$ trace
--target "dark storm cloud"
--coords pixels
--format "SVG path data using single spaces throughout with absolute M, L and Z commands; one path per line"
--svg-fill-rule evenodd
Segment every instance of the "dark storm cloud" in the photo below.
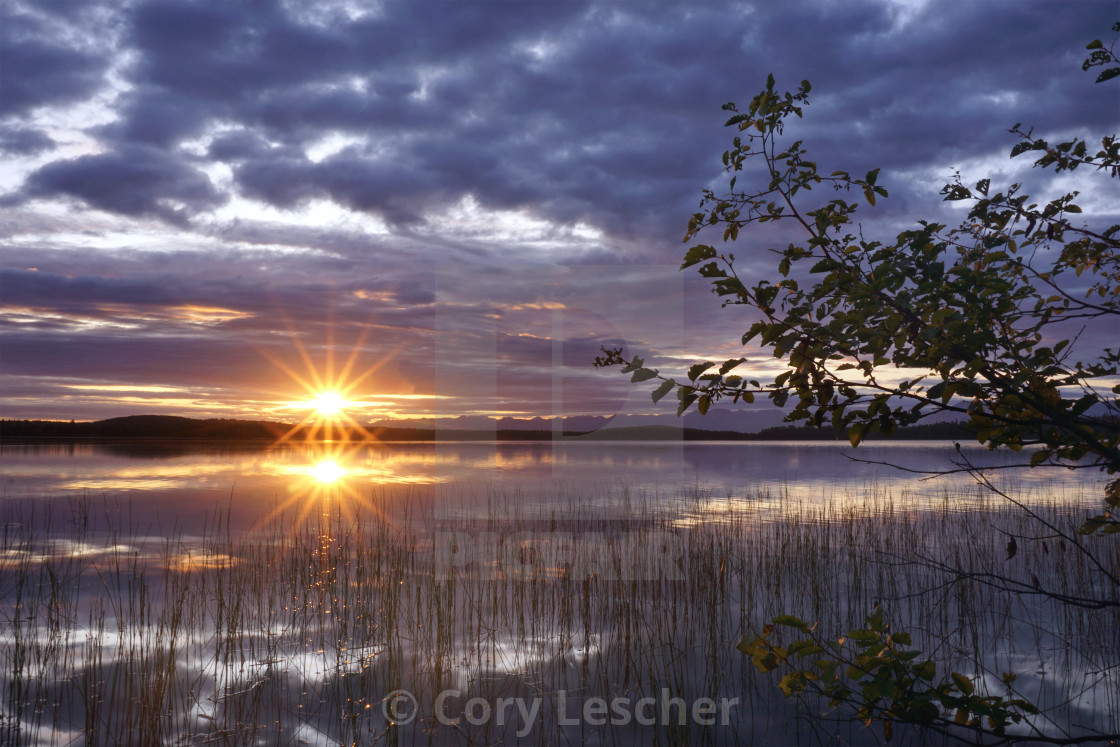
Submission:
M 385 2 L 354 18 L 341 3 L 183 2 L 5 4 L 0 9 L 0 150 L 17 157 L 3 202 L 4 304 L 43 312 L 5 326 L 4 357 L 29 375 L 46 375 L 88 355 L 91 376 L 182 382 L 213 379 L 216 361 L 232 354 L 230 375 L 249 386 L 260 360 L 243 352 L 247 340 L 262 345 L 283 329 L 319 348 L 330 334 L 364 343 L 375 356 L 394 349 L 402 380 L 424 389 L 454 378 L 477 409 L 489 406 L 469 385 L 473 376 L 498 380 L 505 405 L 548 406 L 550 391 L 537 389 L 560 344 L 566 404 L 617 402 L 626 385 L 586 368 L 603 341 L 623 342 L 667 367 L 683 347 L 738 353 L 738 338 L 749 321 L 743 313 L 718 312 L 704 282 L 675 274 L 684 228 L 704 186 L 723 184 L 718 157 L 731 140 L 721 103 L 749 100 L 772 70 L 783 89 L 810 78 L 813 102 L 788 134 L 802 138 L 824 171 L 881 167 L 892 197 L 867 214 L 867 231 L 891 234 L 923 217 L 957 222 L 936 193 L 953 168 L 997 158 L 1010 174 L 1008 126 L 1020 120 L 1044 133 L 1106 130 L 1120 120 L 1115 95 L 1079 69 L 1086 41 L 1106 36 L 1117 15 L 1115 2 L 932 2 L 906 10 L 889 1 L 747 3 Z M 782 226 L 752 232 L 738 253 L 746 276 L 794 237 Z M 186 305 L 239 311 L 195 329 L 177 308 Z M 50 107 L 90 101 L 89 124 Z M 234 196 L 279 209 L 265 219 L 253 204 L 231 217 Z M 297 212 L 317 199 L 336 203 L 340 210 Z M 110 215 L 59 209 L 58 203 L 96 208 Z M 133 339 L 112 327 L 127 318 Z M 85 235 L 98 249 L 74 250 Z
M 988 155 L 1004 160 L 1014 140 L 1006 130 L 1019 121 L 1051 133 L 1074 127 L 1081 133 L 1108 131 L 1120 117 L 1114 93 L 1093 83 L 1095 77 L 1079 70 L 1087 41 L 1106 36 L 1117 15 L 1114 4 L 1088 2 L 1070 6 L 1044 2 L 1026 3 L 928 3 L 899 31 L 893 28 L 887 8 L 855 3 L 823 6 L 820 13 L 806 13 L 794 4 L 759 4 L 759 22 L 786 48 L 772 57 L 774 72 L 788 88 L 804 77 L 814 84 L 813 102 L 793 136 L 802 137 L 826 171 L 841 167 L 857 173 L 882 165 L 884 180 L 909 168 L 924 167 L 944 175 L 918 193 L 898 192 L 880 208 L 890 214 L 906 210 L 912 223 L 916 200 L 928 214 L 939 186 L 963 160 Z M 1050 177 L 1036 172 L 1032 180 L 1045 183 Z
M 55 17 L 35 15 L 14 2 L 0 4 L 0 116 L 19 115 L 40 106 L 81 101 L 100 89 L 109 63 L 108 50 L 75 49 L 72 35 L 68 38 L 57 33 L 66 26 Z
M 191 97 L 162 89 L 151 90 L 141 85 L 125 96 L 126 102 L 122 119 L 102 129 L 110 138 L 125 143 L 142 143 L 164 148 L 172 146 L 182 139 L 195 134 L 201 130 L 209 118 L 207 108 Z
M 469 194 L 485 209 L 524 209 L 562 223 L 586 222 L 619 236 L 663 238 L 679 234 L 700 187 L 716 174 L 717 157 L 727 139 L 718 105 L 751 95 L 769 69 L 787 86 L 810 77 L 817 90 L 804 127 L 815 150 L 832 167 L 861 171 L 883 162 L 895 170 L 928 163 L 950 170 L 952 160 L 1008 146 L 1006 128 L 1018 118 L 1046 126 L 1098 124 L 1116 113 L 1105 96 L 1087 96 L 1088 81 L 1039 85 L 1075 64 L 1076 51 L 1090 35 L 1105 32 L 1111 11 L 1107 3 L 1083 3 L 1076 12 L 1060 12 L 1049 3 L 931 3 L 900 29 L 897 8 L 880 2 L 719 4 L 435 3 L 388 3 L 366 17 L 323 25 L 302 23 L 283 4 L 265 0 L 249 3 L 140 2 L 127 20 L 123 43 L 136 59 L 125 69 L 129 86 L 119 101 L 119 119 L 100 130 L 129 163 L 139 142 L 155 147 L 166 159 L 151 168 L 172 178 L 139 179 L 103 198 L 73 187 L 89 204 L 130 215 L 150 214 L 177 221 L 220 203 L 173 153 L 177 144 L 217 127 L 242 129 L 213 138 L 208 157 L 234 164 L 236 185 L 246 195 L 285 209 L 322 197 L 407 227 Z M 369 142 L 314 162 L 302 150 L 333 131 L 368 137 Z M 157 207 L 160 190 L 183 203 L 181 211 Z M 41 177 L 32 179 L 25 191 L 44 188 Z
M 266 150 L 248 134 L 238 143 L 222 137 L 211 148 L 213 158 L 248 160 L 237 169 L 238 184 L 246 194 L 288 208 L 314 196 L 326 196 L 352 208 L 378 213 L 391 222 L 406 224 L 422 220 L 423 214 L 471 193 L 486 207 L 525 208 L 565 222 L 584 220 L 635 229 L 658 211 L 649 189 L 619 190 L 627 172 L 640 179 L 659 170 L 648 162 L 661 144 L 656 138 L 624 136 L 627 116 L 643 114 L 642 128 L 650 128 L 650 113 L 670 124 L 679 114 L 656 114 L 667 92 L 689 88 L 673 59 L 656 59 L 644 44 L 667 33 L 637 16 L 616 19 L 608 34 L 595 29 L 617 12 L 609 6 L 589 12 L 575 2 L 507 5 L 486 3 L 388 4 L 380 15 L 327 29 L 298 24 L 273 2 L 219 6 L 176 3 L 143 4 L 135 14 L 128 37 L 139 57 L 129 74 L 135 87 L 124 96 L 122 118 L 104 131 L 124 142 L 140 141 L 166 147 L 203 131 L 208 122 L 235 121 L 285 143 L 309 142 L 333 130 L 372 135 L 382 156 L 374 158 L 352 151 L 316 164 L 287 150 Z M 540 43 L 551 60 L 537 64 L 527 47 Z M 364 81 L 359 91 L 345 83 L 356 75 Z M 596 53 L 602 46 L 624 48 L 625 52 Z M 566 48 L 572 45 L 596 48 L 586 54 Z M 571 26 L 579 26 L 571 40 L 562 37 Z M 618 46 L 618 37 L 640 37 Z M 605 152 L 597 162 L 591 151 Z
M 400 125 L 409 123 L 392 108 L 369 102 L 398 101 L 419 87 L 416 70 L 424 66 L 457 65 L 481 50 L 504 50 L 508 41 L 542 33 L 582 11 L 580 3 L 526 3 L 494 8 L 488 3 L 390 3 L 368 18 L 323 28 L 297 22 L 278 1 L 260 0 L 251 3 L 203 4 L 184 2 L 142 3 L 133 17 L 127 40 L 140 56 L 130 76 L 139 87 L 127 97 L 121 133 L 141 131 L 153 142 L 166 142 L 198 131 L 201 119 L 180 120 L 169 116 L 149 116 L 169 108 L 162 99 L 171 98 L 193 102 L 195 112 L 240 118 L 249 113 L 252 119 L 286 135 L 313 135 L 323 126 L 368 128 L 381 122 Z M 317 88 L 354 75 L 372 76 L 375 87 L 370 96 L 350 97 Z M 428 116 L 434 123 L 436 110 Z
M 253 158 L 266 158 L 273 149 L 268 142 L 251 132 L 244 130 L 240 130 L 223 134 L 214 138 L 209 145 L 208 154 L 213 160 L 225 162 L 233 162 Z M 293 153 L 292 156 L 300 156 L 300 153 Z
M 77 198 L 96 208 L 132 217 L 157 216 L 175 225 L 185 225 L 191 215 L 198 211 L 222 204 L 227 197 L 218 191 L 204 173 L 190 166 L 181 159 L 149 146 L 126 144 L 111 152 L 52 162 L 39 169 L 28 177 L 22 192 L 23 198 L 43 198 L 57 196 Z
M 7 153 L 17 155 L 34 155 L 40 152 L 53 148 L 56 143 L 50 136 L 40 130 L 24 127 L 8 128 L 0 127 L 0 153 Z
M 462 194 L 473 194 L 485 208 L 529 208 L 561 222 L 585 221 L 618 235 L 679 233 L 685 208 L 709 175 L 726 135 L 719 132 L 718 102 L 753 92 L 765 69 L 777 68 L 790 86 L 802 77 L 817 78 L 824 112 L 811 111 L 807 131 L 820 136 L 816 148 L 826 154 L 857 151 L 851 169 L 870 168 L 882 159 L 895 168 L 1007 147 L 1006 129 L 1015 119 L 1040 118 L 1039 125 L 1061 125 L 1071 117 L 1098 123 L 1110 113 L 1106 96 L 1088 96 L 1089 81 L 1051 91 L 1037 84 L 1069 61 L 1072 46 L 1054 44 L 1055 37 L 1081 40 L 1086 19 L 1041 5 L 1012 9 L 956 3 L 947 12 L 930 6 L 902 33 L 893 33 L 895 16 L 884 4 L 860 3 L 831 6 L 766 3 L 743 15 L 733 7 L 635 9 L 611 4 L 565 20 L 579 33 L 513 36 L 512 41 L 544 43 L 544 57 L 538 61 L 500 32 L 487 36 L 487 43 L 407 54 L 390 44 L 377 58 L 377 68 L 410 80 L 417 59 L 434 66 L 458 53 L 453 70 L 433 77 L 423 102 L 380 93 L 292 86 L 266 92 L 241 108 L 244 115 L 283 138 L 300 139 L 329 128 L 372 134 L 384 156 L 364 159 L 354 150 L 317 165 L 293 160 L 254 163 L 237 172 L 240 183 L 250 193 L 285 207 L 312 193 L 407 224 Z M 353 31 L 361 39 L 394 22 L 400 7 L 390 5 L 387 15 Z M 510 15 L 503 7 L 472 3 L 498 25 Z M 1015 52 L 1023 44 L 1041 49 L 1028 65 L 1019 63 Z M 437 40 L 456 19 L 436 18 L 429 26 Z M 996 13 L 1005 32 L 990 38 L 986 31 Z M 263 180 L 279 181 L 278 174 L 293 187 L 262 189 Z M 1002 104 L 981 98 L 1000 93 Z M 977 65 L 977 49 L 987 58 Z
M 166 305 L 174 302 L 174 290 L 167 287 L 167 279 L 141 281 L 91 276 L 81 277 L 68 277 L 36 271 L 0 270 L 0 285 L 4 290 L 4 303 L 8 305 L 34 307 L 48 301 L 50 310 L 69 312 L 88 312 L 92 306 L 107 303 L 126 303 L 134 305 Z
M 496 7 L 493 3 L 453 2 L 386 2 L 369 15 L 352 22 L 324 27 L 299 23 L 278 1 L 259 0 L 249 3 L 203 4 L 188 2 L 153 2 L 141 4 L 133 18 L 129 40 L 141 56 L 135 78 L 210 101 L 236 101 L 273 88 L 289 89 L 310 82 L 320 82 L 340 74 L 376 72 L 383 65 L 421 65 L 456 64 L 481 51 L 501 49 L 512 40 L 562 30 L 562 24 L 583 12 L 584 3 L 520 3 Z

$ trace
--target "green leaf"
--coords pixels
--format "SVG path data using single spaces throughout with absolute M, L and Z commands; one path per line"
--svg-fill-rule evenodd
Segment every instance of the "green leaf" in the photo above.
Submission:
M 847 637 L 859 644 L 863 648 L 875 643 L 879 640 L 879 636 L 874 631 L 863 629 L 856 629 L 849 632 Z
M 762 654 L 757 654 L 752 657 L 752 662 L 757 669 L 764 674 L 774 670 L 780 663 L 776 654 L 769 652 Z
M 633 373 L 631 380 L 632 383 L 637 383 L 658 377 L 658 371 L 645 368 L 641 368 Z
M 697 408 L 701 415 L 706 415 L 711 405 L 712 399 L 709 393 L 699 397 L 697 404 Z
M 643 367 L 644 363 L 642 359 L 635 356 L 630 363 L 621 369 L 621 373 L 631 373 Z
M 1083 535 L 1091 535 L 1103 527 L 1107 526 L 1109 522 L 1108 518 L 1103 516 L 1096 516 L 1085 520 L 1078 532 Z
M 849 428 L 848 437 L 851 446 L 856 447 L 860 444 L 863 439 L 866 428 L 865 424 L 860 423 L 856 423 Z
M 698 363 L 690 367 L 688 371 L 688 377 L 691 381 L 695 381 L 702 373 L 712 367 L 715 363 L 708 361 L 704 362 Z
M 824 649 L 812 640 L 801 640 L 791 644 L 788 649 L 788 655 L 802 657 L 823 653 Z
M 971 695 L 974 690 L 974 686 L 971 680 L 963 675 L 953 672 L 950 676 L 953 682 L 961 692 L 967 695 Z
M 779 687 L 783 693 L 788 697 L 804 689 L 805 685 L 805 679 L 803 674 L 799 672 L 794 672 L 784 676 L 779 683 Z
M 710 262 L 710 263 L 703 265 L 698 271 L 701 276 L 708 278 L 727 278 L 727 272 L 718 266 L 717 262 Z
M 914 666 L 914 672 L 918 677 L 927 681 L 932 681 L 932 680 L 936 674 L 936 667 L 933 661 L 924 661 Z
M 680 269 L 685 269 L 702 261 L 716 257 L 717 253 L 713 247 L 706 245 L 697 245 L 692 247 L 687 251 Z
M 720 366 L 719 373 L 722 375 L 726 374 L 733 369 L 745 361 L 745 358 L 738 358 L 734 359 L 730 359 L 726 361 Z
M 792 615 L 784 614 L 775 617 L 772 619 L 773 624 L 796 628 L 801 631 L 808 632 L 808 625 L 798 617 Z
M 679 416 L 685 412 L 691 404 L 695 402 L 698 396 L 690 390 L 684 387 L 680 387 L 678 390 L 678 402 L 677 415 Z
M 651 394 L 652 400 L 655 404 L 658 402 L 671 391 L 676 385 L 676 381 L 669 379 L 660 384 Z
M 1120 76 L 1120 67 L 1114 67 L 1116 68 L 1111 68 L 1104 71 L 1099 74 L 1095 82 L 1100 83 L 1111 79 Z

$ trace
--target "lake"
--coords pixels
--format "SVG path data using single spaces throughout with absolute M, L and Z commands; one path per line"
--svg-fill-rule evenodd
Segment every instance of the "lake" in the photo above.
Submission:
M 288 444 L 277 447 L 251 443 L 141 442 L 0 445 L 0 493 L 5 499 L 32 498 L 41 500 L 85 498 L 128 503 L 136 520 L 173 519 L 196 530 L 205 513 L 219 506 L 229 510 L 243 528 L 277 505 L 334 489 L 346 494 L 391 496 L 442 514 L 493 494 L 517 495 L 520 505 L 551 513 L 565 510 L 558 495 L 597 505 L 605 512 L 626 512 L 625 502 L 615 505 L 614 498 L 640 495 L 664 508 L 677 505 L 681 496 L 707 495 L 713 506 L 726 506 L 728 501 L 769 501 L 778 514 L 797 504 L 859 499 L 871 484 L 892 492 L 916 508 L 951 493 L 958 499 L 976 484 L 966 473 L 930 480 L 909 470 L 952 469 L 963 458 L 976 465 L 1008 465 L 1018 456 L 967 444 L 959 456 L 951 442 L 871 442 L 855 450 L 842 442 L 620 442 L 471 442 L 354 444 L 340 443 Z M 1061 493 L 1065 500 L 1095 499 L 1102 481 L 1092 473 L 1037 469 L 991 474 L 1026 496 Z
M 1026 697 L 1044 710 L 1010 729 L 1049 736 L 1120 729 L 1118 609 L 1063 605 L 994 587 L 982 574 L 995 569 L 1006 582 L 1116 601 L 1089 554 L 1118 574 L 1114 540 L 1076 536 L 1081 518 L 1099 508 L 1100 475 L 1062 470 L 992 470 L 997 487 L 1039 517 L 1033 518 L 961 473 L 926 481 L 922 470 L 953 468 L 953 460 L 999 467 L 1015 456 L 945 442 L 864 444 L 643 442 L 310 444 L 124 443 L 1 445 L 0 632 L 0 742 L 16 744 L 649 744 L 879 743 L 885 734 L 815 700 L 783 697 L 775 675 L 758 673 L 734 646 L 779 614 L 798 614 L 834 640 L 878 608 L 946 673 L 961 672 L 981 692 Z M 930 735 L 896 725 L 895 742 L 930 741 Z

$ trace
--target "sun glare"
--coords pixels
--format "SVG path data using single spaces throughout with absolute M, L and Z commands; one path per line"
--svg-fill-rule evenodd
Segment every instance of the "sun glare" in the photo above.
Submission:
M 366 325 L 342 362 L 336 362 L 333 333 L 329 328 L 326 332 L 326 344 L 315 346 L 315 355 L 305 347 L 293 326 L 289 324 L 292 342 L 298 354 L 298 362 L 294 363 L 276 356 L 265 346 L 257 350 L 297 384 L 300 399 L 278 402 L 278 409 L 291 410 L 300 413 L 300 421 L 291 424 L 287 431 L 276 440 L 275 446 L 290 442 L 377 441 L 376 437 L 363 422 L 379 410 L 376 404 L 355 393 L 370 386 L 369 381 L 395 354 L 395 349 L 364 370 L 356 370 L 360 356 L 364 353 L 365 338 L 372 326 Z
M 345 469 L 333 460 L 328 459 L 317 462 L 310 468 L 309 473 L 314 479 L 320 483 L 327 484 L 336 483 L 346 475 Z
M 343 409 L 349 404 L 338 392 L 327 391 L 318 393 L 310 404 L 315 408 L 315 413 L 322 417 L 337 417 L 343 413 Z

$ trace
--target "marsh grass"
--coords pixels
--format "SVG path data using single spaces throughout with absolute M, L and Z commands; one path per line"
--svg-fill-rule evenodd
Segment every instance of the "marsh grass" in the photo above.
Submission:
M 790 700 L 733 649 L 738 638 L 780 613 L 796 614 L 836 633 L 858 625 L 876 605 L 945 669 L 965 673 L 993 693 L 1006 693 L 1000 674 L 1016 672 L 1015 691 L 1044 709 L 1024 730 L 1053 735 L 1120 730 L 1120 628 L 1116 608 L 1094 611 L 1009 593 L 946 573 L 937 564 L 966 571 L 991 569 L 1064 592 L 1117 598 L 1069 541 L 1048 538 L 1024 512 L 980 495 L 949 495 L 915 508 L 907 496 L 878 486 L 865 496 L 796 504 L 769 493 L 719 502 L 699 491 L 667 502 L 621 490 L 606 502 L 626 509 L 609 511 L 577 494 L 533 505 L 521 496 L 488 495 L 482 503 L 438 507 L 397 494 L 350 502 L 326 493 L 248 533 L 232 529 L 224 512 L 215 512 L 199 537 L 168 529 L 140 531 L 124 513 L 93 502 L 9 501 L 0 543 L 0 743 L 18 745 L 493 744 L 705 744 L 876 743 L 882 735 L 819 703 Z M 738 698 L 727 723 L 709 726 L 670 718 L 656 724 L 562 724 L 557 702 L 563 690 L 572 716 L 587 697 L 658 697 L 665 691 L 684 700 Z M 401 688 L 417 696 L 419 716 L 408 725 L 388 722 L 382 699 Z M 1073 532 L 1085 509 L 1058 498 L 1031 503 L 1047 519 Z M 500 698 L 541 698 L 540 715 L 529 725 L 509 709 L 499 723 Z M 1108 538 L 1082 539 L 1115 573 L 1120 562 Z M 435 719 L 436 696 L 450 688 L 461 692 L 443 711 L 458 722 L 448 726 Z M 471 697 L 484 698 L 492 717 L 475 725 L 464 716 Z M 896 730 L 895 741 L 939 743 L 941 737 Z M 1021 537 L 1016 557 L 1006 559 L 1007 536 Z

